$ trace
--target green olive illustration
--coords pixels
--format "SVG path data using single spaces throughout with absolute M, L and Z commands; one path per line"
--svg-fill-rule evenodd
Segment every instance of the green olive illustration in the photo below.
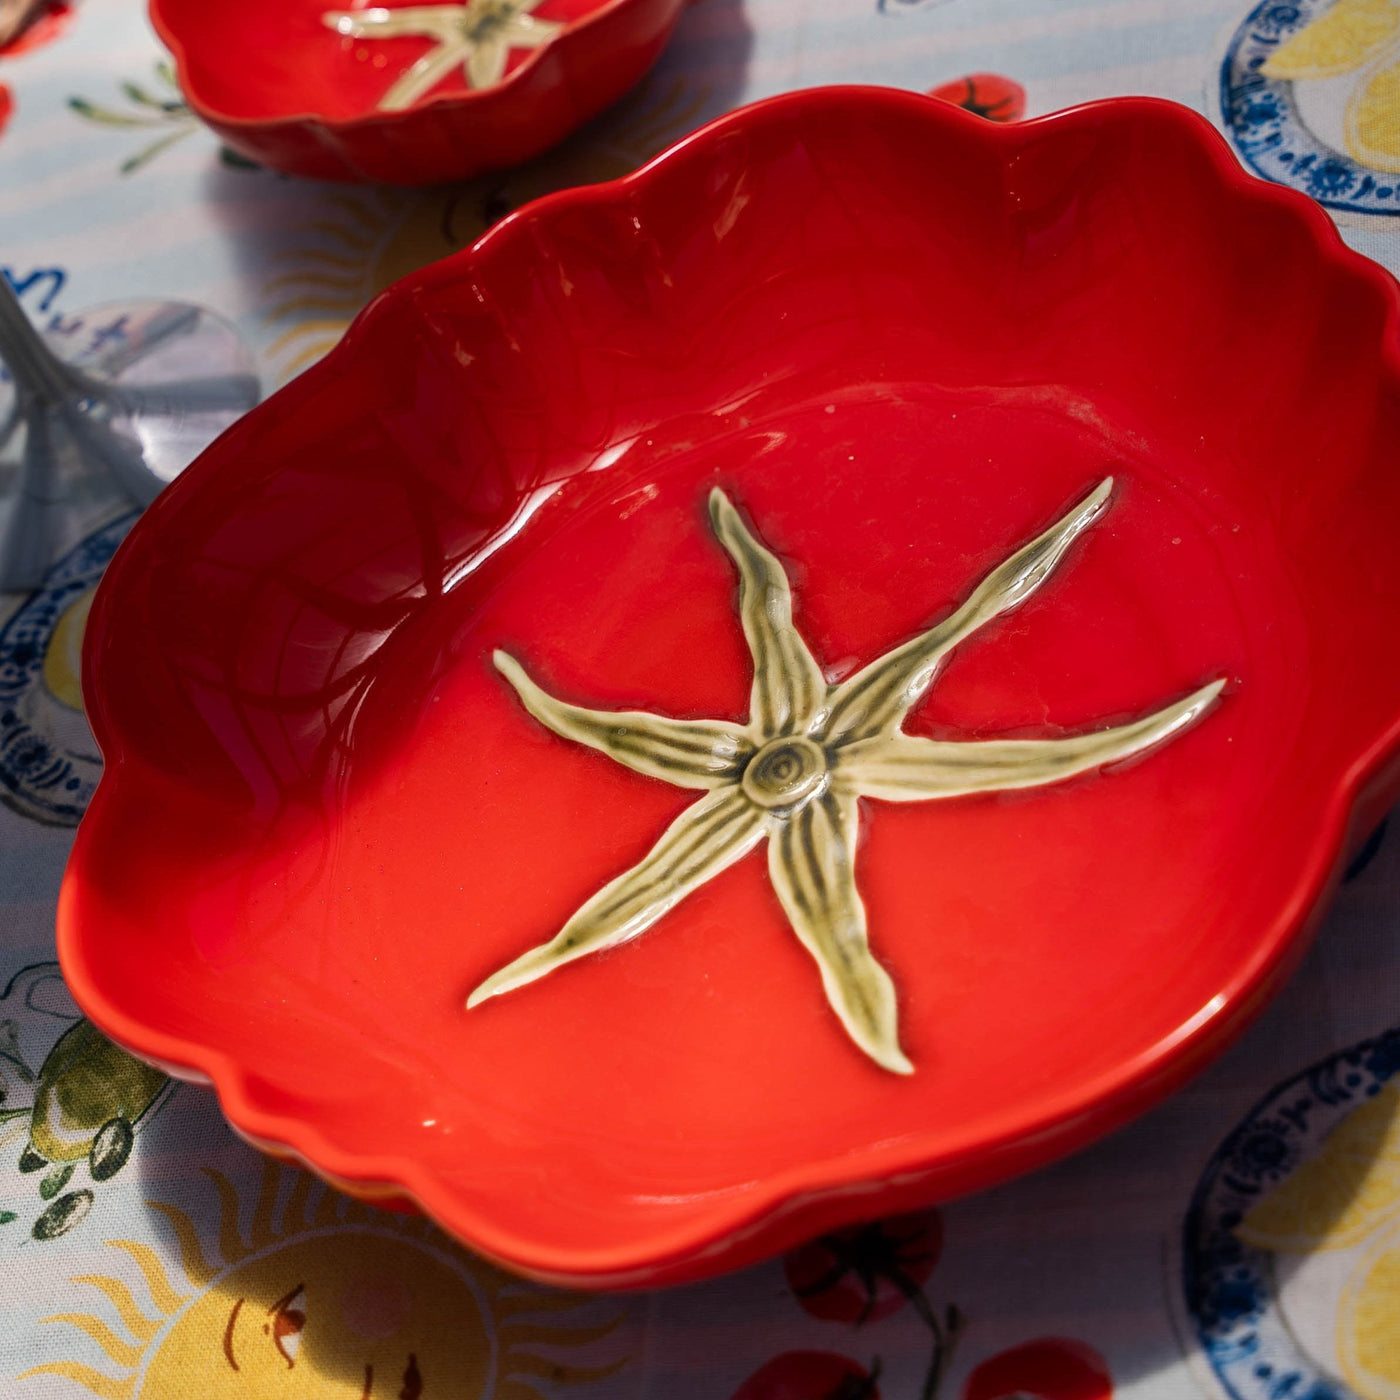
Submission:
M 94 1180 L 108 1180 L 125 1163 L 133 1142 L 132 1126 L 146 1111 L 169 1082 L 161 1072 L 135 1059 L 100 1033 L 90 1022 L 82 1019 L 65 1032 L 49 1052 L 39 1072 L 30 1126 L 30 1140 L 20 1161 L 20 1170 L 36 1170 L 49 1164 L 73 1163 L 88 1157 Z
M 74 1173 L 74 1166 L 72 1162 L 56 1166 L 41 1180 L 39 1188 L 40 1196 L 45 1200 L 52 1200 L 68 1183 Z
M 92 1190 L 83 1189 L 58 1197 L 36 1220 L 30 1232 L 34 1239 L 42 1241 L 54 1239 L 76 1226 L 87 1214 L 93 1204 L 94 1196 Z

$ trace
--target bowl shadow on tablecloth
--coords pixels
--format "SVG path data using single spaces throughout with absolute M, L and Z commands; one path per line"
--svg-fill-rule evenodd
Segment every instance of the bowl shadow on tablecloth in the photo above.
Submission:
M 282 1394 L 337 1400 L 454 1400 L 484 1395 L 522 1399 L 534 1393 L 508 1381 L 542 1386 L 545 1392 L 603 1381 L 622 1370 L 636 1342 L 626 1334 L 627 1303 L 554 1290 L 513 1278 L 468 1253 L 421 1216 L 380 1211 L 329 1189 L 309 1173 L 257 1156 L 221 1123 L 212 1094 L 186 1086 L 179 1094 L 181 1112 L 165 1115 L 140 1157 L 141 1191 L 159 1249 L 136 1259 L 145 1289 L 130 1277 L 125 1284 L 155 1307 L 139 1356 L 130 1347 L 122 1359 L 134 1368 L 143 1400 L 185 1400 L 192 1396 L 274 1400 Z M 112 1274 L 135 1275 L 137 1270 L 116 1265 Z
M 1345 884 L 1302 967 L 1260 1019 L 1215 1065 L 1147 1115 L 1081 1153 L 1029 1176 L 942 1208 L 946 1247 L 928 1292 L 954 1300 L 967 1319 L 943 1399 L 959 1397 L 969 1371 L 994 1356 L 1038 1338 L 1057 1337 L 1090 1344 L 1103 1354 L 1116 1387 L 1152 1379 L 1221 1396 L 1225 1392 L 1196 1338 L 1205 1320 L 1192 1312 L 1183 1238 L 1192 1197 L 1222 1145 L 1275 1089 L 1358 1041 L 1384 1034 L 1400 1021 L 1390 995 L 1400 958 L 1393 933 L 1400 882 L 1400 840 L 1393 829 L 1367 867 Z M 1333 1220 L 1349 1208 L 1355 1191 L 1373 1172 L 1354 1159 L 1326 1209 Z M 1303 1282 L 1310 1256 L 1302 1252 L 1275 1258 L 1276 1281 L 1280 1289 Z M 1308 1228 L 1327 1236 L 1329 1221 L 1315 1214 Z M 1018 1388 L 1035 1394 L 1037 1377 L 1026 1375 Z M 1319 1298 L 1315 1278 L 1307 1278 L 1309 1297 Z M 1280 1180 L 1286 1181 L 1299 1164 L 1289 1161 Z
M 740 0 L 710 0 L 687 9 L 662 60 L 632 92 L 554 149 L 523 165 L 447 186 L 413 189 L 304 181 L 212 160 L 204 182 L 208 206 L 227 232 L 237 274 L 260 321 L 262 369 L 270 388 L 285 382 L 333 347 L 354 315 L 388 285 L 407 274 L 466 247 L 500 219 L 531 199 L 568 187 L 610 180 L 631 172 L 690 131 L 733 106 L 744 91 L 754 36 Z
M 222 1125 L 212 1094 L 185 1088 L 142 1136 L 133 1163 L 163 1262 L 142 1272 L 160 1318 L 139 1361 L 146 1400 L 223 1392 L 236 1381 L 262 1400 L 294 1373 L 323 1376 L 326 1396 L 371 1394 L 435 1396 L 427 1378 L 455 1378 L 448 1395 L 477 1393 L 473 1377 L 512 1347 L 512 1366 L 550 1391 L 592 1375 L 595 1395 L 634 1397 L 640 1382 L 629 1355 L 678 1378 L 668 1395 L 725 1397 L 779 1352 L 816 1350 L 881 1364 L 886 1400 L 916 1395 L 929 1360 L 928 1314 L 945 1318 L 951 1305 L 965 1320 L 939 1396 L 958 1400 L 976 1367 L 1038 1338 L 1060 1338 L 1102 1353 L 1116 1387 L 1167 1376 L 1194 1352 L 1194 1321 L 1183 1304 L 1180 1238 L 1192 1192 L 1218 1147 L 1270 1090 L 1351 1041 L 1387 1028 L 1396 1018 L 1387 998 L 1400 948 L 1386 954 L 1400 880 L 1400 840 L 1391 839 L 1365 873 L 1344 888 L 1316 946 L 1272 1008 L 1215 1067 L 1146 1117 L 1069 1161 L 942 1209 L 942 1256 L 919 1283 L 925 1308 L 906 1296 L 893 1310 L 861 1322 L 859 1309 L 821 1313 L 796 1292 L 781 1260 L 714 1282 L 649 1295 L 592 1299 L 518 1283 L 466 1254 L 425 1221 L 373 1210 L 326 1189 L 308 1175 L 258 1158 Z M 1196 1352 L 1191 1367 L 1211 1390 L 1208 1364 Z M 1035 1394 L 1042 1377 L 1028 1375 L 1018 1388 Z
M 859 1308 L 822 1312 L 799 1294 L 783 1261 L 771 1261 L 736 1276 L 650 1295 L 590 1299 L 520 1283 L 473 1259 L 422 1220 L 371 1210 L 321 1186 L 307 1174 L 259 1159 L 222 1126 L 211 1094 L 182 1089 L 179 1112 L 162 1115 L 139 1156 L 142 1188 L 163 1253 L 168 1293 L 156 1305 L 176 1318 L 142 1364 L 159 1381 L 158 1366 L 214 1387 L 266 1376 L 267 1387 L 246 1392 L 275 1400 L 278 1381 L 314 1372 L 330 1397 L 372 1395 L 434 1397 L 444 1376 L 465 1396 L 508 1349 L 512 1367 L 555 1395 L 592 1376 L 590 1394 L 628 1400 L 665 1381 L 659 1395 L 724 1399 L 780 1354 L 816 1351 L 879 1366 L 885 1400 L 918 1396 L 929 1365 L 928 1315 L 946 1319 L 950 1305 L 965 1319 L 938 1397 L 967 1400 L 969 1377 L 984 1363 L 1013 1353 L 1043 1367 L 1047 1351 L 1026 1345 L 1048 1337 L 1068 1343 L 1064 1356 L 1102 1355 L 1115 1388 L 1155 1379 L 1179 1387 L 1182 1360 L 1195 1351 L 1176 1245 L 1195 1184 L 1215 1150 L 1270 1086 L 1332 1048 L 1338 1031 L 1321 988 L 1343 967 L 1361 965 L 1400 880 L 1399 840 L 1341 896 L 1319 944 L 1274 1007 L 1215 1067 L 1146 1117 L 1087 1151 L 1029 1177 L 942 1208 L 942 1256 L 918 1284 L 924 1304 L 908 1298 L 862 1322 Z M 194 1391 L 163 1390 L 148 1378 L 141 1394 L 159 1400 Z M 1018 1388 L 1040 1395 L 1047 1374 L 1026 1374 Z M 1210 1388 L 1209 1366 L 1197 1353 L 1190 1368 Z
M 603 1381 L 603 1373 L 632 1355 L 662 1368 L 670 1396 L 725 1399 L 778 1353 L 820 1351 L 882 1366 L 881 1393 L 891 1400 L 919 1395 L 931 1347 L 925 1314 L 946 1318 L 950 1305 L 965 1319 L 939 1400 L 966 1400 L 968 1377 L 982 1364 L 1045 1337 L 1101 1353 L 1116 1388 L 1154 1378 L 1179 1387 L 1183 1357 L 1210 1390 L 1210 1369 L 1193 1342 L 1195 1323 L 1184 1304 L 1180 1238 L 1193 1190 L 1219 1146 L 1269 1090 L 1352 1039 L 1387 1027 L 1389 977 L 1375 975 L 1377 932 L 1390 925 L 1400 881 L 1400 841 L 1391 840 L 1363 876 L 1345 888 L 1305 966 L 1259 1023 L 1209 1072 L 1139 1121 L 1070 1160 L 941 1210 L 943 1254 L 920 1287 L 926 1308 L 910 1299 L 861 1323 L 859 1307 L 822 1315 L 796 1292 L 782 1260 L 684 1290 L 589 1300 L 517 1283 L 464 1254 L 424 1221 L 371 1210 L 323 1188 L 306 1174 L 261 1161 L 222 1126 L 212 1096 L 187 1088 L 151 1128 L 135 1161 L 155 1234 L 166 1241 L 167 1311 L 180 1319 L 157 1339 L 161 1361 L 189 1375 L 235 1380 L 225 1340 L 245 1379 L 262 1366 L 273 1379 L 294 1367 L 326 1377 L 326 1395 L 362 1396 L 368 1366 L 398 1394 L 413 1394 L 411 1359 L 420 1380 L 479 1365 L 492 1344 L 519 1345 L 540 1378 L 597 1374 L 596 1395 L 634 1397 L 641 1382 L 630 1365 Z M 1353 988 L 1344 1023 L 1333 993 L 1338 984 Z M 1028 1375 L 1018 1388 L 1035 1393 L 1044 1376 Z M 1369 968 L 1365 980 L 1337 981 Z

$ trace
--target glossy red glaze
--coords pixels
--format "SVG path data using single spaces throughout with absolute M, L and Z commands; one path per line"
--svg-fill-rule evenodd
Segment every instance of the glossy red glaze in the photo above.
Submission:
M 370 40 L 343 38 L 323 23 L 325 12 L 365 8 L 348 0 L 150 0 L 151 22 L 175 58 L 179 82 L 191 106 L 228 144 L 255 161 L 308 177 L 415 185 L 457 180 L 521 162 L 545 150 L 626 92 L 657 59 L 687 0 L 542 0 L 532 14 L 568 25 L 563 32 L 538 50 L 511 50 L 505 79 L 489 88 L 469 90 L 459 69 L 406 111 L 382 112 L 377 106 L 395 78 L 432 47 L 429 40 L 408 37 Z
M 99 1026 L 139 1054 L 210 1077 L 238 1128 L 362 1189 L 399 1191 L 485 1254 L 539 1277 L 602 1287 L 659 1284 L 735 1267 L 825 1230 L 976 1189 L 1084 1145 L 1161 1097 L 1227 1043 L 1292 969 L 1348 849 L 1400 787 L 1400 650 L 1385 643 L 1400 608 L 1396 287 L 1301 196 L 1247 178 L 1203 118 L 1152 99 L 1119 100 L 1005 127 L 909 92 L 828 88 L 776 98 L 714 122 L 627 181 L 551 195 L 375 301 L 328 358 L 249 414 L 162 495 L 118 551 L 90 615 L 83 690 L 108 767 L 72 854 L 59 909 L 59 949 L 73 993 Z M 1034 598 L 963 645 L 907 729 L 936 736 L 1049 735 L 1147 712 L 1220 675 L 1230 688 L 1207 718 L 1135 763 L 1037 791 L 898 806 L 867 803 L 858 868 L 875 950 L 896 981 L 910 1077 L 881 1071 L 842 1033 L 754 855 L 714 879 L 638 940 L 466 1012 L 465 995 L 643 853 L 692 796 L 551 735 L 525 713 L 488 661 L 507 645 L 556 693 L 587 704 L 742 718 L 751 674 L 734 610 L 735 576 L 705 523 L 704 494 L 720 481 L 791 569 L 801 629 L 832 675 L 842 675 L 943 616 L 995 564 L 1113 471 L 1115 501 Z

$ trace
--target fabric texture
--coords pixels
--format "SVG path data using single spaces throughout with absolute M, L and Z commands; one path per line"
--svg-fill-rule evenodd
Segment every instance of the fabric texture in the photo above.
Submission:
M 690 1288 L 592 1300 L 520 1283 L 473 1259 L 422 1221 L 370 1211 L 258 1156 L 227 1129 L 212 1095 L 139 1067 L 81 1020 L 54 963 L 54 906 L 75 823 L 101 764 L 81 716 L 76 657 L 86 599 L 131 520 L 111 513 L 77 520 L 43 589 L 0 606 L 0 1396 L 22 1400 L 252 1396 L 645 1400 L 960 1400 L 1232 1397 L 1241 1400 L 1400 1396 L 1400 833 L 1380 834 L 1343 888 L 1304 966 L 1256 1026 L 1218 1064 L 1151 1114 L 1076 1158 L 972 1199 L 816 1242 L 741 1274 Z M 35 323 L 76 348 L 124 333 L 115 303 L 171 298 L 207 306 L 233 324 L 268 391 L 327 351 L 360 307 L 396 277 L 466 244 L 511 208 L 553 188 L 620 175 L 710 117 L 750 99 L 825 82 L 865 82 L 930 91 L 1001 121 L 1114 94 L 1160 94 L 1207 112 L 1251 170 L 1322 200 L 1355 248 L 1400 268 L 1400 6 L 1388 0 L 994 0 L 703 0 L 689 8 L 662 62 L 633 94 L 565 145 L 522 168 L 434 191 L 322 186 L 259 169 L 226 150 L 188 111 L 137 0 L 51 2 L 38 25 L 0 57 L 0 264 Z M 338 1280 L 339 1311 L 316 1313 L 317 1283 Z M 76 1105 L 65 1120 L 54 1108 L 57 1083 Z

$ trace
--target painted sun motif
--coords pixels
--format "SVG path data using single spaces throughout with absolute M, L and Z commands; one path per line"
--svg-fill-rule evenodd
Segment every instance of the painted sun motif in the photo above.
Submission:
M 740 573 L 739 616 L 754 666 L 749 721 L 677 720 L 642 711 L 599 712 L 563 702 L 543 692 L 511 655 L 497 650 L 493 661 L 535 719 L 565 739 L 594 748 L 636 772 L 706 794 L 679 815 L 640 863 L 612 880 L 578 910 L 552 939 L 526 952 L 475 988 L 467 1006 L 518 989 L 579 958 L 635 938 L 713 877 L 766 842 L 770 880 L 792 930 L 818 965 L 826 999 L 852 1041 L 882 1068 L 905 1075 L 914 1069 L 899 1045 L 894 983 L 869 949 L 865 908 L 854 876 L 861 799 L 918 802 L 1054 784 L 1143 753 L 1192 727 L 1216 701 L 1225 681 L 1216 681 L 1140 720 L 1080 735 L 1042 740 L 941 741 L 906 735 L 902 723 L 928 692 L 947 657 L 968 637 L 1025 602 L 1052 575 L 1075 540 L 1108 508 L 1114 482 L 1108 477 L 1065 516 L 990 572 L 948 618 L 832 685 L 795 625 L 790 585 L 779 560 L 754 537 L 722 490 L 708 499 L 712 530 Z
M 533 12 L 543 0 L 469 0 L 464 4 L 442 4 L 326 12 L 322 22 L 346 38 L 371 40 L 407 37 L 431 39 L 434 46 L 399 76 L 376 104 L 383 111 L 401 111 L 413 105 L 459 68 L 469 88 L 478 91 L 501 82 L 512 50 L 536 50 L 555 38 L 566 27 L 560 22 L 537 18 Z
M 61 1376 L 104 1400 L 278 1400 L 543 1400 L 536 1381 L 565 1386 L 601 1380 L 625 1365 L 625 1357 L 585 1363 L 558 1359 L 562 1352 L 596 1351 L 618 1324 L 618 1313 L 598 1322 L 593 1301 L 514 1280 L 455 1246 L 421 1218 L 381 1213 L 326 1189 L 307 1173 L 283 1169 L 268 1161 L 246 1233 L 241 1230 L 239 1196 L 227 1176 L 209 1170 L 219 1201 L 218 1243 L 212 1253 L 189 1214 L 168 1203 L 149 1202 L 172 1229 L 182 1264 L 173 1271 L 154 1248 L 131 1239 L 107 1242 L 122 1260 L 110 1273 L 89 1273 L 72 1281 L 106 1300 L 99 1311 L 63 1312 L 44 1321 L 85 1334 L 108 1359 L 103 1370 L 72 1359 L 46 1362 L 19 1377 Z
M 266 324 L 281 328 L 266 353 L 282 379 L 289 378 L 331 350 L 360 309 L 397 279 L 470 245 L 498 220 L 531 199 L 566 187 L 610 180 L 629 173 L 697 122 L 709 97 L 705 90 L 689 90 L 678 80 L 663 87 L 646 86 L 553 150 L 512 170 L 482 176 L 445 189 L 409 192 L 385 188 L 330 192 L 318 197 L 316 214 L 297 231 L 293 245 L 273 251 L 269 261 L 281 265 L 264 287 Z

